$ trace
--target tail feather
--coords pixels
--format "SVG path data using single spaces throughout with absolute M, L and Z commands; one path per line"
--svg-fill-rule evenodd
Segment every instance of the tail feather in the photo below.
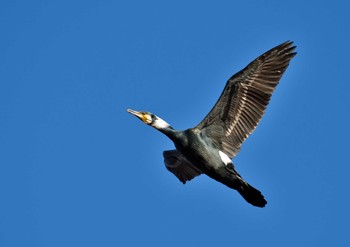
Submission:
M 229 170 L 230 176 L 230 180 L 229 178 L 230 182 L 233 174 L 234 181 L 235 182 L 227 185 L 232 188 L 237 190 L 246 201 L 251 204 L 258 207 L 264 207 L 267 203 L 260 191 L 256 189 L 243 180 L 243 179 L 237 171 L 236 171 L 234 166 L 232 162 L 225 167 L 228 172 Z
M 256 189 L 247 183 L 243 181 L 243 182 L 239 188 L 237 190 L 246 201 L 251 204 L 258 207 L 264 207 L 267 203 L 260 191 Z

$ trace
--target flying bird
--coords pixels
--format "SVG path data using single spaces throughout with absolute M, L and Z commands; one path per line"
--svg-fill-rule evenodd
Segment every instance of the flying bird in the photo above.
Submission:
M 261 192 L 248 184 L 236 170 L 232 160 L 239 152 L 242 144 L 257 126 L 264 114 L 272 94 L 288 66 L 290 61 L 296 54 L 293 42 L 287 41 L 275 47 L 258 57 L 228 80 L 222 93 L 215 105 L 204 119 L 195 127 L 182 131 L 176 130 L 161 118 L 149 112 L 128 109 L 127 111 L 142 120 L 145 124 L 150 125 L 164 134 L 173 141 L 176 149 L 163 151 L 164 161 L 167 169 L 171 172 L 184 184 L 199 175 L 204 174 L 217 181 L 239 192 L 248 203 L 258 207 L 264 207 L 267 202 Z

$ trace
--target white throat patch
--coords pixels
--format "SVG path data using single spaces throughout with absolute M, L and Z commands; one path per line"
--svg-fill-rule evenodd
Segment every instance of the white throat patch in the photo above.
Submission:
M 224 153 L 223 152 L 219 150 L 219 154 L 221 159 L 226 166 L 231 163 L 232 163 L 231 159 Z
M 158 129 L 162 129 L 167 128 L 170 126 L 167 122 L 162 119 L 158 117 L 157 118 L 152 124 L 152 126 Z

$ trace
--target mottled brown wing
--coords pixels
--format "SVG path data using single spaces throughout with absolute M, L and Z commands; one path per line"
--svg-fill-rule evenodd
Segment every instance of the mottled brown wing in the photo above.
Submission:
M 264 114 L 272 94 L 288 66 L 290 61 L 296 54 L 293 42 L 287 41 L 258 57 L 245 68 L 230 78 L 227 83 L 218 101 L 209 113 L 196 128 L 201 130 L 217 144 L 220 149 L 232 158 L 239 152 L 241 145 L 254 130 Z

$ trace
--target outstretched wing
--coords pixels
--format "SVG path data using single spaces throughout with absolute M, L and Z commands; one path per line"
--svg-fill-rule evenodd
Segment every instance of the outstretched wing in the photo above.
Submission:
M 218 101 L 206 117 L 195 128 L 202 130 L 208 136 L 229 156 L 232 158 L 239 152 L 241 145 L 254 130 L 260 121 L 265 111 L 274 90 L 288 66 L 290 61 L 296 54 L 293 42 L 287 41 L 263 54 L 250 63 L 247 67 L 231 77 L 228 81 Z
M 163 151 L 164 161 L 167 169 L 171 172 L 184 184 L 188 181 L 201 174 L 203 173 L 197 168 L 190 163 L 181 153 L 176 150 Z

